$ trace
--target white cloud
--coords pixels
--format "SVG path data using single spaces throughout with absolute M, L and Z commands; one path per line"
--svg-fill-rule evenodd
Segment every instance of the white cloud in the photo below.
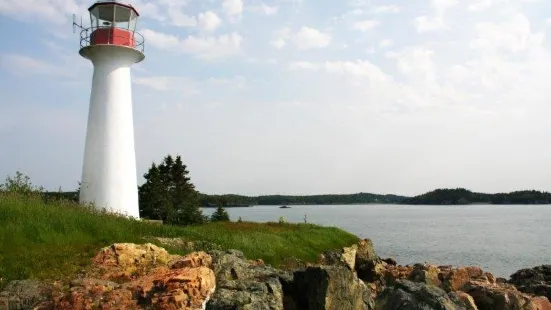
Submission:
M 206 60 L 212 60 L 232 56 L 240 53 L 243 38 L 237 33 L 233 33 L 216 36 L 197 37 L 189 34 L 186 38 L 182 39 L 176 36 L 155 31 L 148 29 L 144 29 L 142 32 L 144 36 L 149 43 L 157 48 L 174 52 L 180 52 L 194 55 L 198 58 Z
M 421 33 L 432 32 L 436 31 L 445 30 L 445 24 L 443 18 L 439 16 L 434 17 L 430 17 L 425 15 L 424 16 L 420 16 L 415 19 L 414 24 L 416 28 L 417 32 Z
M 212 85 L 217 86 L 221 85 L 230 87 L 232 89 L 239 90 L 243 90 L 249 87 L 249 83 L 247 79 L 245 77 L 238 75 L 237 75 L 230 78 L 212 78 L 214 77 L 209 78 L 206 82 Z
M 198 26 L 203 30 L 209 32 L 211 32 L 217 29 L 222 24 L 222 20 L 219 18 L 217 14 L 211 11 L 207 11 L 204 13 L 199 14 L 197 18 L 198 22 Z
M 211 77 L 202 81 L 194 80 L 188 77 L 176 76 L 141 76 L 133 79 L 133 83 L 148 87 L 154 90 L 164 92 L 176 92 L 181 96 L 187 97 L 201 94 L 203 89 L 207 86 L 213 86 L 217 87 L 221 86 L 225 86 L 229 88 L 242 90 L 247 88 L 249 84 L 246 78 L 242 76 L 238 75 L 228 78 Z
M 510 17 L 508 21 L 500 24 L 488 23 L 490 22 L 479 23 L 475 26 L 477 34 L 475 38 L 471 40 L 469 47 L 485 51 L 504 52 L 516 52 L 525 51 L 535 46 L 541 46 L 544 37 L 544 33 L 532 33 L 530 22 L 523 14 L 517 13 Z
M 275 38 L 269 43 L 276 48 L 280 49 L 287 45 L 287 41 L 290 41 L 297 49 L 302 50 L 307 50 L 312 49 L 323 48 L 327 47 L 330 43 L 332 39 L 330 35 L 314 28 L 303 26 L 297 32 L 293 33 L 291 29 L 287 27 L 282 28 L 275 32 Z
M 87 5 L 79 4 L 73 0 L 50 0 L 46 1 L 30 0 L 2 0 L 0 3 L 0 14 L 6 15 L 17 20 L 29 22 L 35 22 L 36 19 L 59 25 L 66 24 L 68 18 L 71 14 L 85 11 Z
M 389 13 L 398 13 L 401 11 L 401 7 L 396 5 L 381 5 L 383 6 L 378 6 L 373 9 L 373 12 L 378 14 Z
M 296 33 L 291 37 L 293 44 L 300 50 L 306 50 L 310 49 L 323 48 L 328 46 L 331 41 L 331 36 L 318 30 L 314 28 L 304 26 Z
M 137 77 L 133 79 L 133 83 L 145 86 L 158 91 L 177 91 L 181 95 L 187 96 L 196 95 L 200 93 L 198 86 L 196 82 L 186 77 L 164 76 L 150 76 L 148 77 Z
M 362 60 L 357 60 L 355 61 L 327 61 L 322 63 L 308 62 L 307 61 L 291 62 L 287 67 L 287 69 L 292 71 L 303 70 L 311 70 L 316 71 L 321 70 L 331 74 L 346 75 L 357 78 L 368 78 L 369 80 L 381 82 L 389 80 L 389 76 L 383 72 L 380 68 L 368 61 Z
M 268 16 L 275 15 L 278 13 L 279 9 L 279 7 L 277 6 L 271 6 L 264 4 L 266 3 L 262 3 L 259 5 L 255 6 L 251 6 L 247 7 L 247 9 L 253 12 L 261 13 Z
M 277 39 L 270 41 L 270 44 L 275 47 L 279 49 L 283 48 L 286 45 L 285 40 L 286 39 L 281 38 L 277 38 Z
M 352 27 L 354 29 L 362 31 L 368 31 L 373 29 L 374 28 L 379 26 L 380 24 L 380 22 L 376 20 L 362 20 L 364 21 L 360 21 L 354 22 L 354 23 Z
M 414 24 L 418 33 L 434 32 L 438 31 L 442 31 L 447 29 L 447 24 L 444 18 L 446 11 L 451 8 L 458 4 L 458 0 L 431 0 L 430 4 L 432 11 L 432 15 L 424 15 L 416 17 L 414 21 Z
M 191 16 L 184 14 L 180 8 L 175 7 L 168 9 L 168 15 L 170 19 L 172 25 L 180 27 L 196 27 L 197 25 L 197 19 L 195 16 Z
M 458 0 L 431 0 L 431 3 L 433 7 L 437 12 L 444 11 L 448 9 L 457 5 L 458 4 Z
M 53 64 L 46 61 L 23 55 L 15 54 L 5 54 L 0 56 L 0 67 L 10 71 L 14 74 L 23 76 L 40 75 L 65 76 L 71 76 L 75 74 L 72 72 L 65 67 Z
M 228 17 L 230 21 L 234 22 L 240 19 L 242 13 L 244 9 L 244 5 L 243 0 L 223 0 L 222 5 L 222 7 Z
M 393 41 L 389 39 L 384 39 L 379 42 L 379 47 L 384 48 L 389 47 L 393 45 Z
M 474 3 L 469 4 L 468 9 L 472 11 L 482 11 L 488 9 L 494 5 L 496 1 L 492 0 L 474 0 Z
M 320 64 L 308 62 L 306 61 L 296 61 L 298 62 L 293 62 L 288 65 L 287 68 L 287 69 L 292 71 L 301 70 L 317 70 L 321 68 Z

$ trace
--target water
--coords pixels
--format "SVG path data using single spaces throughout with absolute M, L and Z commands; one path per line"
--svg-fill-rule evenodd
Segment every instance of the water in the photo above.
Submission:
M 281 215 L 289 222 L 304 222 L 305 213 L 309 223 L 339 227 L 362 238 L 369 238 L 373 241 L 377 254 L 382 257 L 393 257 L 402 265 L 424 262 L 435 264 L 448 264 L 456 266 L 476 265 L 498 276 L 507 278 L 518 269 L 532 267 L 543 264 L 551 264 L 551 229 L 549 225 L 551 217 L 551 205 L 524 205 L 520 206 L 486 205 L 451 206 L 360 205 L 339 205 L 317 206 L 293 206 L 289 209 L 281 209 L 277 206 L 256 206 L 248 208 L 229 208 L 228 212 L 233 222 L 240 217 L 245 221 L 254 221 L 258 222 L 277 221 Z M 210 214 L 215 209 L 206 208 L 203 213 Z

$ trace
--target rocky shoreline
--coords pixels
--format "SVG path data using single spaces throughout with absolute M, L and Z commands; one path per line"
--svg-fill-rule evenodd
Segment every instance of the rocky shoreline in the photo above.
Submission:
M 114 244 L 101 250 L 93 259 L 91 267 L 69 283 L 49 283 L 32 280 L 11 281 L 0 294 L 0 309 L 33 309 L 38 310 L 63 309 L 151 309 L 272 310 L 392 310 L 396 309 L 413 310 L 435 309 L 440 310 L 551 310 L 551 265 L 519 270 L 508 279 L 497 278 L 477 267 L 459 267 L 422 264 L 401 267 L 392 259 L 383 259 L 377 256 L 369 239 L 365 239 L 349 247 L 320 254 L 318 262 L 312 264 L 296 261 L 278 269 L 265 264 L 262 260 L 248 260 L 241 251 L 212 249 L 193 252 L 185 256 L 171 255 L 164 249 L 152 244 Z M 176 238 L 167 242 L 178 242 Z

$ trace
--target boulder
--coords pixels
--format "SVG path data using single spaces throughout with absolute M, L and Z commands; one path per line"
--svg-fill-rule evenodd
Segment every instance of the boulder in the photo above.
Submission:
M 543 265 L 528 269 L 522 269 L 514 273 L 508 283 L 515 285 L 519 291 L 532 294 L 545 296 L 551 301 L 551 265 Z
M 540 296 L 536 297 L 518 291 L 514 286 L 505 284 L 490 284 L 486 282 L 476 281 L 470 281 L 463 287 L 463 291 L 472 296 L 479 310 L 491 310 L 495 309 L 506 310 L 551 310 L 551 304 L 547 298 Z
M 415 264 L 410 274 L 409 279 L 415 282 L 421 282 L 425 283 L 429 285 L 437 286 L 441 286 L 441 282 L 439 276 L 440 270 L 436 266 L 423 264 Z
M 318 259 L 318 264 L 323 265 L 342 265 L 347 267 L 351 270 L 355 270 L 356 262 L 356 257 L 358 246 L 353 244 L 351 247 L 346 247 L 340 250 L 335 250 L 327 251 L 320 255 Z
M 206 304 L 215 289 L 215 275 L 211 268 L 212 258 L 204 252 L 195 252 L 183 257 L 170 255 L 163 249 L 150 244 L 143 245 L 127 244 L 116 244 L 101 250 L 94 258 L 92 267 L 86 278 L 71 281 L 71 286 L 68 291 L 56 296 L 48 303 L 43 303 L 41 309 L 105 309 L 184 309 L 188 310 L 205 309 Z
M 472 309 L 467 307 L 466 302 L 459 297 L 456 293 L 446 293 L 443 289 L 424 283 L 418 283 L 408 280 L 399 280 L 392 286 L 388 287 L 377 297 L 375 309 L 378 310 L 459 310 Z
M 53 286 L 36 280 L 15 280 L 7 283 L 6 287 L 0 292 L 0 309 L 12 309 L 16 310 L 31 309 L 38 304 L 44 301 L 50 300 L 52 298 Z
M 151 269 L 157 266 L 166 265 L 173 259 L 180 258 L 176 255 L 171 255 L 164 249 L 150 243 L 143 244 L 123 243 L 116 243 L 102 249 L 96 254 L 92 260 L 93 264 L 91 273 L 96 277 L 101 279 L 110 280 L 117 282 L 123 282 L 131 280 L 131 279 L 147 273 Z
M 229 309 L 238 310 L 242 309 L 275 310 L 283 309 L 283 290 L 280 278 L 285 276 L 284 272 L 275 269 L 264 264 L 261 264 L 256 261 L 250 261 L 246 259 L 241 251 L 233 250 L 226 251 L 211 251 L 213 268 L 216 276 L 216 290 L 207 304 L 206 309 L 215 310 L 224 310 Z
M 439 277 L 442 283 L 441 287 L 447 291 L 456 291 L 461 290 L 468 283 L 473 280 L 486 282 L 487 283 L 495 283 L 495 278 L 491 275 L 489 279 L 487 274 L 481 268 L 472 266 L 455 268 L 449 267 L 445 267 L 441 266 L 439 270 L 440 270 Z
M 466 309 L 467 310 L 478 310 L 478 308 L 473 298 L 468 294 L 461 291 L 457 291 L 459 292 L 455 292 L 452 298 L 456 298 L 455 297 L 459 300 L 459 304 L 464 305 Z
M 347 267 L 340 265 L 326 266 L 309 267 L 302 271 L 298 271 L 294 273 L 293 292 L 292 292 L 295 304 L 295 309 L 308 310 L 364 310 L 373 309 L 375 303 L 371 298 L 370 289 Z
M 382 259 L 382 261 L 389 265 L 397 266 L 395 265 L 397 265 L 397 261 L 393 258 L 389 257 L 389 258 Z
M 364 239 L 358 242 L 356 250 L 355 269 L 357 271 L 358 277 L 364 281 L 369 282 L 374 282 L 378 280 L 382 277 L 381 270 L 383 269 L 375 267 L 383 262 L 378 258 L 374 249 L 372 241 L 369 239 Z

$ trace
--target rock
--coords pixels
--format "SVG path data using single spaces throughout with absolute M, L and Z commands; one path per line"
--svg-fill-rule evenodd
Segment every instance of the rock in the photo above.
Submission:
M 356 257 L 358 250 L 358 246 L 356 245 L 352 245 L 351 247 L 347 247 L 343 248 L 342 252 L 342 256 L 343 260 L 346 264 L 351 270 L 355 270 L 355 268 Z
M 206 309 L 215 310 L 222 310 L 231 309 L 238 310 L 253 309 L 264 310 L 262 309 L 278 310 L 283 309 L 284 300 L 282 283 L 280 282 L 280 278 L 285 277 L 285 273 L 268 266 L 256 263 L 249 262 L 244 256 L 242 252 L 234 250 L 224 251 L 213 251 L 209 252 L 213 259 L 213 267 L 216 278 L 216 290 L 206 305 Z M 286 281 L 292 281 L 291 278 Z
M 364 240 L 359 241 L 357 245 L 356 260 L 356 264 L 363 264 L 367 262 L 373 261 L 378 259 L 378 258 L 374 249 L 372 241 L 369 239 L 362 239 Z
M 398 280 L 393 287 L 387 287 L 376 300 L 375 310 L 463 310 L 467 308 L 462 300 L 453 292 L 451 297 L 445 291 L 440 288 L 423 283 L 418 283 L 407 280 Z
M 142 305 L 156 305 L 158 309 L 204 309 L 207 302 L 215 289 L 215 277 L 214 273 L 209 267 L 202 266 L 192 268 L 188 267 L 168 270 L 164 268 L 160 268 L 148 275 L 131 282 L 126 288 L 132 292 L 134 296 L 138 296 L 138 302 Z
M 320 255 L 317 262 L 321 265 L 342 265 L 347 267 L 352 270 L 355 270 L 356 257 L 358 245 L 353 245 L 350 247 L 346 247 L 340 250 L 327 251 Z
M 544 297 L 535 297 L 518 291 L 514 286 L 505 284 L 489 284 L 486 282 L 471 281 L 463 287 L 463 291 L 472 296 L 479 310 L 491 310 L 495 309 L 508 310 L 546 310 L 551 309 L 551 303 Z
M 34 280 L 15 280 L 7 283 L 6 287 L 0 292 L 0 309 L 20 310 L 27 309 L 31 309 L 42 302 L 52 299 L 53 289 L 53 285 L 51 285 Z
M 113 290 L 121 287 L 121 285 L 117 283 L 110 281 L 97 279 L 89 278 L 83 278 L 81 279 L 76 279 L 71 281 L 70 283 L 70 287 L 80 287 L 95 286 L 99 286 L 104 287 L 108 289 Z
M 265 264 L 263 260 L 261 259 L 257 259 L 255 260 L 249 260 L 249 264 L 254 265 L 261 267 L 265 266 Z
M 116 243 L 108 247 L 101 249 L 97 255 L 92 259 L 94 271 L 91 271 L 96 275 L 91 277 L 120 282 L 128 281 L 134 278 L 147 273 L 151 269 L 160 265 L 165 265 L 171 260 L 180 256 L 171 255 L 164 249 L 150 243 L 144 244 L 120 243 Z
M 371 298 L 370 290 L 348 267 L 338 265 L 326 266 L 309 267 L 303 271 L 298 271 L 294 273 L 293 293 L 296 309 L 313 310 L 356 310 L 373 309 L 375 303 Z
M 382 261 L 389 265 L 397 266 L 395 265 L 397 265 L 397 261 L 393 258 L 384 258 L 386 259 L 382 259 Z
M 170 268 L 175 269 L 175 268 L 194 267 L 198 267 L 202 266 L 212 268 L 212 257 L 204 252 L 195 252 L 187 255 L 183 257 L 172 260 L 170 264 Z
M 378 257 L 373 247 L 373 242 L 369 239 L 364 239 L 358 242 L 357 247 L 355 265 L 355 269 L 359 278 L 365 282 L 374 283 L 378 286 L 382 286 L 385 285 L 385 277 L 387 274 L 386 270 L 389 265 Z
M 214 291 L 216 282 L 214 272 L 210 268 L 212 264 L 212 259 L 208 254 L 201 252 L 192 253 L 183 257 L 170 255 L 163 249 L 150 244 L 143 245 L 127 244 L 116 244 L 101 250 L 94 258 L 91 271 L 87 278 L 79 279 L 72 281 L 69 291 L 54 299 L 50 309 L 68 310 L 73 309 L 151 309 L 204 309 L 207 302 Z M 130 270 L 134 270 L 133 274 L 126 274 Z M 121 272 L 125 273 L 125 277 L 121 277 Z M 93 278 L 94 274 L 100 278 Z
M 442 284 L 442 288 L 448 291 L 456 291 L 460 290 L 469 282 L 473 280 L 482 281 L 489 283 L 491 282 L 481 268 L 477 267 L 467 267 L 453 268 L 441 267 L 439 276 L 441 280 Z M 493 283 L 495 283 L 495 279 L 492 274 Z
M 466 310 L 478 310 L 478 308 L 473 298 L 468 294 L 464 292 L 459 291 L 455 293 L 455 296 L 459 299 L 460 303 L 461 304 L 465 306 Z
M 430 265 L 416 264 L 413 269 L 409 276 L 409 279 L 415 282 L 421 282 L 425 283 L 429 285 L 437 286 L 441 286 L 441 282 L 439 276 L 440 270 L 436 266 Z
M 538 295 L 547 297 L 551 302 L 551 265 L 543 265 L 528 269 L 522 269 L 516 272 L 512 275 L 509 282 L 517 287 L 519 291 L 526 293 Z

